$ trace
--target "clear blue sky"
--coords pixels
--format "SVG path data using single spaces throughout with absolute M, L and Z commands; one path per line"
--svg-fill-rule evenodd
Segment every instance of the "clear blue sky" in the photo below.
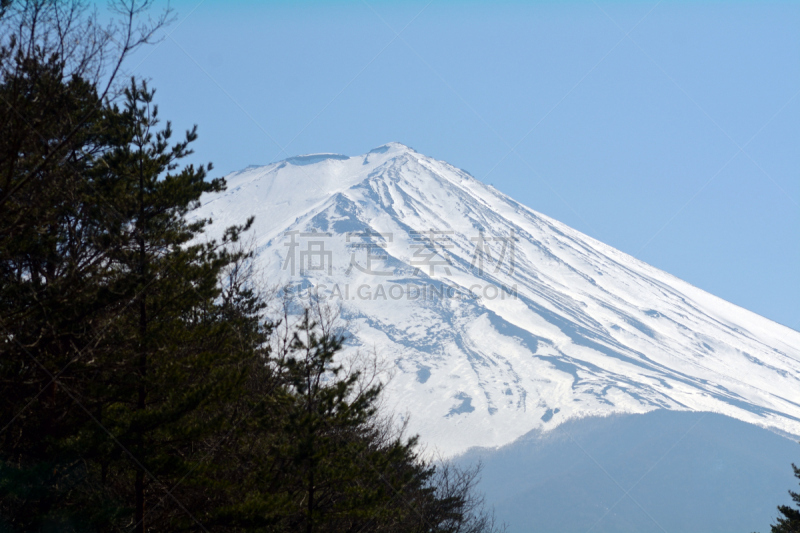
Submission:
M 215 162 L 217 175 L 303 153 L 330 152 L 356 155 L 389 141 L 399 141 L 425 154 L 452 163 L 529 206 L 708 291 L 795 329 L 800 325 L 800 2 L 579 1 L 569 2 L 233 2 L 181 0 L 173 4 L 177 16 L 160 45 L 140 51 L 127 65 L 129 72 L 152 79 L 163 115 L 180 130 L 199 124 L 198 158 Z

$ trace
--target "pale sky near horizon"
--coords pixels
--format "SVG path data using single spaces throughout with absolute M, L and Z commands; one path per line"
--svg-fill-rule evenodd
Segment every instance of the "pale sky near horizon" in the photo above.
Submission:
M 197 161 L 214 161 L 217 175 L 299 154 L 329 152 L 357 155 L 393 140 L 464 169 L 522 203 L 712 293 L 790 327 L 800 329 L 800 2 L 686 1 L 459 2 L 447 1 L 230 2 L 181 0 L 173 4 L 176 16 L 160 44 L 140 50 L 126 65 L 128 73 L 150 78 L 162 118 L 171 119 L 178 132 L 198 124 Z

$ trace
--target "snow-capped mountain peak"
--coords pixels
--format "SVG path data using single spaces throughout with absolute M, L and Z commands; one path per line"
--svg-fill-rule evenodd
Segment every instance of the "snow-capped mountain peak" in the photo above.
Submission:
M 714 296 L 513 201 L 459 169 L 393 141 L 355 158 L 337 154 L 304 155 L 228 175 L 228 191 L 205 197 L 197 216 L 214 217 L 213 233 L 254 214 L 259 260 L 274 283 L 293 283 L 302 298 L 313 292 L 341 308 L 356 329 L 350 345 L 370 349 L 391 361 L 398 370 L 387 391 L 395 409 L 411 413 L 411 428 L 444 453 L 457 453 L 470 447 L 503 445 L 534 428 L 550 429 L 571 418 L 664 409 L 718 412 L 786 434 L 800 435 L 800 334 Z

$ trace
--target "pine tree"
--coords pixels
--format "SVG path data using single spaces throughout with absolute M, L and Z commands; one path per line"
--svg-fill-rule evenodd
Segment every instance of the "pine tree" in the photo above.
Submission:
M 403 440 L 385 429 L 376 416 L 380 385 L 358 389 L 359 372 L 345 373 L 336 361 L 343 339 L 306 317 L 292 331 L 284 352 L 271 354 L 265 345 L 272 326 L 260 320 L 264 302 L 247 283 L 246 267 L 251 254 L 229 248 L 247 227 L 229 228 L 222 243 L 198 241 L 206 221 L 186 218 L 203 193 L 222 190 L 224 181 L 206 179 L 206 168 L 178 167 L 196 133 L 170 147 L 171 129 L 158 130 L 152 90 L 132 82 L 123 108 L 107 105 L 87 127 L 85 146 L 93 148 L 80 164 L 67 164 L 14 195 L 15 211 L 0 215 L 12 238 L 0 239 L 4 339 L 0 369 L 5 430 L 0 436 L 0 516 L 11 530 L 67 529 L 104 530 L 115 527 L 145 531 L 199 528 L 234 531 L 484 531 L 485 516 L 472 514 L 472 476 L 454 484 L 415 454 L 416 439 Z M 91 85 L 74 82 L 76 102 L 91 101 Z M 35 209 L 42 215 L 33 220 L 15 215 Z
M 364 471 L 367 451 L 370 443 L 362 434 L 371 418 L 376 415 L 375 401 L 381 392 L 379 385 L 369 387 L 355 395 L 353 390 L 359 378 L 358 371 L 342 377 L 343 366 L 334 362 L 334 357 L 341 348 L 343 339 L 333 334 L 315 331 L 317 324 L 311 320 L 308 309 L 292 338 L 290 356 L 285 359 L 286 381 L 295 401 L 287 418 L 285 432 L 294 438 L 288 453 L 298 480 L 302 480 L 302 488 L 299 492 L 306 504 L 303 519 L 305 532 L 325 531 L 327 523 L 335 523 L 356 512 L 366 516 L 374 499 L 372 487 L 354 482 L 369 476 Z
M 777 519 L 777 523 L 771 527 L 771 533 L 795 533 L 800 532 L 800 510 L 782 504 L 778 509 L 783 516 Z M 792 491 L 788 491 L 797 507 L 800 508 L 800 494 Z M 795 477 L 800 478 L 800 468 L 793 464 L 792 465 Z
M 247 226 L 228 228 L 222 243 L 193 243 L 207 221 L 187 222 L 186 215 L 204 193 L 223 190 L 224 180 L 206 180 L 206 168 L 188 166 L 175 173 L 179 160 L 189 155 L 188 145 L 196 138 L 196 131 L 188 132 L 185 140 L 170 146 L 171 126 L 156 132 L 157 108 L 152 103 L 153 92 L 133 82 L 126 93 L 126 106 L 121 115 L 126 126 L 103 161 L 103 170 L 96 180 L 98 189 L 109 202 L 109 208 L 126 223 L 115 227 L 115 262 L 119 277 L 117 287 L 129 297 L 113 328 L 113 353 L 108 355 L 115 372 L 105 382 L 109 388 L 101 394 L 104 424 L 114 435 L 118 447 L 126 453 L 104 468 L 115 468 L 115 491 L 133 506 L 135 531 L 146 531 L 148 508 L 163 499 L 168 486 L 183 480 L 169 503 L 161 501 L 162 515 L 197 523 L 205 512 L 204 495 L 208 490 L 197 483 L 213 465 L 205 463 L 204 444 L 226 433 L 231 420 L 225 406 L 235 399 L 245 375 L 247 362 L 258 356 L 265 330 L 259 328 L 257 304 L 236 316 L 243 308 L 223 299 L 220 279 L 224 270 L 246 254 L 229 252 L 223 244 L 236 241 Z
M 87 24 L 65 32 L 51 25 L 66 4 L 35 0 L 14 11 L 15 4 L 0 3 L 0 25 L 12 19 L 25 29 L 34 15 L 50 42 L 20 31 L 0 34 L 0 531 L 169 531 L 180 530 L 241 531 L 489 532 L 495 528 L 473 493 L 477 472 L 430 464 L 418 455 L 416 438 L 404 439 L 377 415 L 381 384 L 362 385 L 362 373 L 345 372 L 339 360 L 344 340 L 309 311 L 299 323 L 287 328 L 282 348 L 270 351 L 274 325 L 264 319 L 265 300 L 251 282 L 252 253 L 239 240 L 250 224 L 229 228 L 219 242 L 203 242 L 204 220 L 189 219 L 202 194 L 224 190 L 224 180 L 207 178 L 209 167 L 182 166 L 197 131 L 172 144 L 170 123 L 161 130 L 153 91 L 133 80 L 117 99 L 90 74 L 102 71 L 101 52 L 110 41 Z M 133 44 L 123 39 L 122 57 Z
M 232 254 L 214 244 L 189 246 L 205 222 L 188 223 L 184 217 L 203 192 L 222 189 L 222 180 L 205 180 L 205 169 L 188 167 L 174 172 L 196 134 L 168 148 L 169 130 L 157 132 L 151 91 L 132 83 L 122 110 L 108 102 L 114 75 L 128 51 L 145 42 L 157 26 L 132 28 L 139 4 L 129 2 L 122 33 L 99 27 L 91 15 L 84 16 L 80 2 L 34 1 L 0 6 L 0 285 L 0 425 L 0 527 L 23 531 L 43 528 L 98 529 L 128 525 L 137 530 L 191 520 L 217 487 L 197 480 L 211 475 L 207 449 L 220 441 L 230 425 L 230 399 L 259 350 L 265 330 L 257 317 L 261 305 L 244 291 L 219 285 L 221 275 L 246 254 Z M 169 486 L 185 494 L 163 501 Z M 105 71 L 107 84 L 98 92 L 98 76 Z M 108 53 L 118 44 L 117 55 L 110 64 Z M 236 240 L 236 227 L 225 238 Z
M 187 222 L 186 215 L 204 192 L 222 190 L 223 180 L 205 180 L 205 168 L 186 167 L 174 172 L 197 133 L 189 132 L 185 140 L 169 147 L 170 127 L 156 132 L 157 114 L 148 88 L 131 83 L 123 110 L 100 102 L 93 85 L 77 76 L 65 82 L 60 61 L 44 63 L 32 60 L 0 84 L 0 94 L 18 96 L 18 105 L 3 116 L 4 190 L 14 190 L 0 216 L 0 263 L 3 340 L 0 364 L 4 425 L 0 438 L 0 504 L 11 528 L 27 530 L 43 527 L 92 528 L 128 524 L 143 532 L 149 523 L 198 521 L 212 487 L 198 481 L 212 470 L 205 450 L 223 436 L 232 422 L 228 408 L 253 359 L 259 357 L 266 329 L 259 321 L 260 304 L 244 292 L 220 285 L 222 273 L 247 255 L 225 250 L 244 228 L 230 228 L 222 243 L 190 244 L 201 231 L 206 221 Z M 71 142 L 63 147 L 62 164 L 30 174 L 54 142 L 72 133 Z M 77 134 L 71 132 L 75 122 L 87 117 Z M 39 119 L 32 135 L 29 123 L 31 115 Z M 180 479 L 179 496 L 168 490 Z M 41 104 L 35 97 L 54 96 Z
M 64 79 L 64 65 L 56 55 L 42 58 L 14 54 L 3 48 L 0 59 L 15 64 L 0 81 L 0 99 L 4 105 L 0 117 L 0 197 L 6 200 L 0 210 L 0 333 L 2 337 L 0 363 L 2 430 L 0 436 L 0 490 L 11 527 L 23 529 L 70 523 L 87 527 L 99 516 L 113 516 L 120 511 L 116 504 L 80 482 L 88 475 L 75 438 L 86 425 L 86 416 L 71 399 L 75 376 L 84 375 L 93 342 L 101 338 L 109 315 L 121 300 L 108 290 L 110 263 L 98 245 L 106 239 L 106 231 L 96 218 L 97 197 L 86 179 L 98 154 L 107 149 L 104 129 L 113 120 L 101 102 L 94 85 L 81 78 Z M 49 157 L 61 164 L 42 166 Z
M 497 530 L 489 513 L 484 512 L 482 501 L 474 493 L 478 470 L 460 470 L 447 463 L 435 466 L 419 457 L 417 450 L 417 437 L 403 438 L 390 421 L 379 418 L 377 405 L 383 386 L 360 367 L 346 369 L 338 358 L 345 338 L 333 329 L 316 306 L 306 309 L 297 324 L 285 327 L 286 337 L 271 357 L 276 369 L 271 378 L 276 384 L 265 403 L 247 419 L 248 427 L 242 434 L 245 440 L 259 439 L 259 445 L 239 445 L 238 449 L 257 450 L 253 458 L 240 458 L 237 462 L 264 466 L 263 470 L 256 467 L 251 470 L 252 478 L 239 486 L 259 496 L 238 507 L 236 513 L 254 509 L 253 501 L 272 502 L 269 509 L 259 508 L 260 515 L 251 517 L 252 521 L 276 531 L 336 532 L 341 531 L 422 532 L 491 532 Z

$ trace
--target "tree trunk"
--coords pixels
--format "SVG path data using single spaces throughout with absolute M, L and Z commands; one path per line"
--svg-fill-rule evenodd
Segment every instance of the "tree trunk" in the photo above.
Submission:
M 146 272 L 147 261 L 145 236 L 146 224 L 144 201 L 144 177 L 140 162 L 139 193 L 139 218 L 138 231 L 140 284 L 139 285 L 139 347 L 140 351 L 138 365 L 139 379 L 137 409 L 143 411 L 146 407 L 147 347 L 146 337 L 147 333 L 147 313 L 145 289 L 147 285 Z M 135 512 L 136 520 L 135 533 L 145 533 L 144 517 L 145 497 L 145 473 L 142 467 L 138 467 L 136 472 L 135 489 Z M 137 449 L 141 460 L 144 450 L 144 436 L 141 432 L 138 436 L 138 444 Z

